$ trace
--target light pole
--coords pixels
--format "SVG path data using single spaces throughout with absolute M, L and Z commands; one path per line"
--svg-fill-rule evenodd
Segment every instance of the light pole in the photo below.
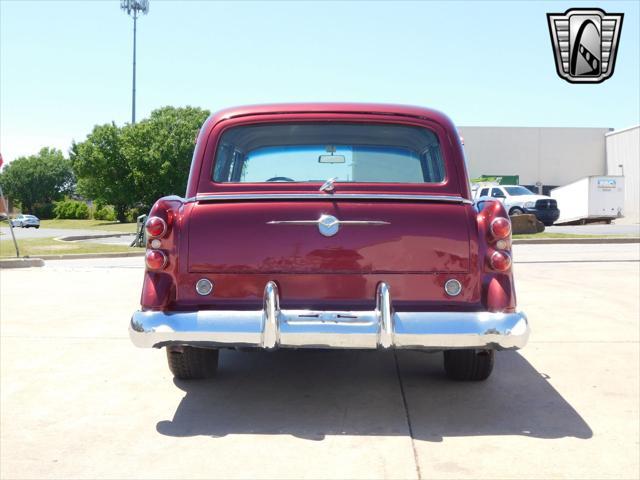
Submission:
M 133 68 L 132 91 L 132 124 L 135 124 L 135 108 L 136 86 L 136 36 L 137 20 L 139 13 L 147 14 L 149 10 L 149 0 L 121 0 L 121 9 L 127 12 L 127 14 L 132 15 L 134 23 L 133 34 Z

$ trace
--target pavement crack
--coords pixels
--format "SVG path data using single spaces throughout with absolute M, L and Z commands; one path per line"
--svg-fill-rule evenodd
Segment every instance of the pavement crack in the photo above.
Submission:
M 396 372 L 398 380 L 405 414 L 405 418 L 410 436 L 410 438 L 413 455 L 416 473 L 418 480 L 422 479 L 417 451 L 416 448 L 413 429 L 404 387 L 396 351 L 393 351 Z

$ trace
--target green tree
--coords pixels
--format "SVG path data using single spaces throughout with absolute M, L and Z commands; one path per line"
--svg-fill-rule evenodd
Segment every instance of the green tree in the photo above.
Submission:
M 0 182 L 6 195 L 19 202 L 23 211 L 31 214 L 36 206 L 49 204 L 64 197 L 64 195 L 73 192 L 74 180 L 70 161 L 66 159 L 61 151 L 53 148 L 42 148 L 38 154 L 26 157 L 20 157 L 8 164 L 0 175 Z
M 209 115 L 208 111 L 192 107 L 177 108 L 171 107 L 163 107 L 152 112 L 149 118 L 134 125 L 128 125 L 123 128 L 123 152 L 130 165 L 135 183 L 139 201 L 144 204 L 150 206 L 160 197 L 172 194 L 184 195 L 194 149 L 196 136 L 200 127 Z
M 123 153 L 122 129 L 112 123 L 95 127 L 84 142 L 73 144 L 71 150 L 71 160 L 74 172 L 77 178 L 77 188 L 79 193 L 88 198 L 114 206 L 117 219 L 121 222 L 125 221 L 127 209 L 136 204 L 138 199 L 136 194 L 134 176 L 127 159 Z
M 173 107 L 163 107 L 152 112 L 150 117 L 136 124 L 128 124 L 120 128 L 113 124 L 96 126 L 84 142 L 72 145 L 71 156 L 74 172 L 78 179 L 78 191 L 87 197 L 105 204 L 113 205 L 119 222 L 125 220 L 127 210 L 135 206 L 149 207 L 159 198 L 166 195 L 184 193 L 198 130 L 208 115 L 208 111 L 192 107 L 177 108 Z

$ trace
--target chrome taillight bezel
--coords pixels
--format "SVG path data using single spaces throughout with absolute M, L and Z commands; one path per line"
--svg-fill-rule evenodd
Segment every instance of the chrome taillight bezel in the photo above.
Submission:
M 507 218 L 501 216 L 493 219 L 489 226 L 489 230 L 494 240 L 500 240 L 509 238 L 512 232 L 512 228 L 510 220 Z M 496 234 L 495 228 L 496 222 L 501 222 L 505 221 L 508 226 L 508 230 L 506 234 L 500 235 Z
M 164 269 L 168 264 L 168 256 L 164 251 L 155 249 L 148 249 L 145 254 L 145 264 L 148 270 L 156 271 Z M 148 264 L 149 256 L 151 254 L 159 254 L 163 257 L 163 262 L 161 266 L 157 267 Z
M 157 216 L 149 217 L 145 223 L 145 230 L 147 234 L 148 238 L 160 238 L 166 235 L 168 230 L 167 222 L 161 217 Z M 162 229 L 161 233 L 157 234 L 152 234 L 148 229 L 148 224 L 153 221 L 158 221 L 162 224 Z
M 507 272 L 511 269 L 513 261 L 511 255 L 506 251 L 499 251 L 495 250 L 491 255 L 489 259 L 489 263 L 492 270 L 503 273 Z M 506 268 L 502 269 L 496 268 L 495 264 L 495 260 L 496 256 L 505 256 L 508 260 L 508 264 Z

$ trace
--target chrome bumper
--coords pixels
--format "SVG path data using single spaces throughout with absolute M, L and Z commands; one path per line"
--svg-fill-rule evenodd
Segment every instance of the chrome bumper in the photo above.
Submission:
M 518 349 L 526 344 L 530 331 L 525 313 L 457 312 L 397 312 L 393 310 L 388 286 L 385 282 L 378 285 L 376 297 L 376 309 L 372 311 L 336 311 L 280 310 L 278 288 L 274 282 L 268 282 L 265 288 L 263 309 L 254 311 L 199 311 L 183 312 L 137 311 L 132 317 L 129 332 L 133 343 L 139 347 L 161 347 L 169 345 L 185 345 L 219 347 L 248 347 L 271 348 L 282 347 L 303 348 L 391 348 L 451 349 L 460 348 L 499 349 Z

